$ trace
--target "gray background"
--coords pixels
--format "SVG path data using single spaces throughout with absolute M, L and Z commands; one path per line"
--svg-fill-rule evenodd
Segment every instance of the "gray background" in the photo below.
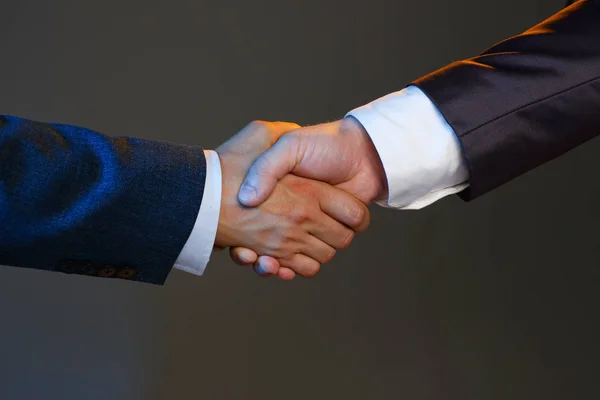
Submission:
M 597 397 L 598 321 L 600 248 L 598 235 L 600 184 L 594 171 L 600 143 L 594 141 L 469 204 L 453 196 L 420 212 L 401 212 L 374 208 L 371 230 L 360 236 L 313 280 L 298 279 L 290 283 L 260 279 L 230 262 L 225 253 L 215 256 L 203 278 L 197 278 L 174 270 L 164 288 L 151 286 L 6 267 L 0 269 L 0 399 L 195 399 L 556 399 Z M 563 0 L 421 0 L 417 2 L 373 0 L 268 1 L 108 0 L 19 1 L 5 2 L 0 13 L 0 112 L 41 120 L 82 125 L 114 136 L 129 135 L 214 148 L 252 119 L 293 120 L 305 125 L 338 118 L 351 108 L 403 87 L 406 82 L 456 59 L 476 54 L 495 42 L 525 29 L 563 7 Z

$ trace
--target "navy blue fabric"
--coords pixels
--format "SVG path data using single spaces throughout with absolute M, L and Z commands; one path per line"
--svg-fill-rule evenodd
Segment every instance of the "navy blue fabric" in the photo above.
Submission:
M 90 130 L 74 126 L 36 122 L 12 116 L 0 116 L 0 265 L 23 267 L 162 284 L 167 276 L 193 228 L 203 195 L 206 165 L 202 149 L 128 137 L 111 138 Z
M 581 0 L 524 33 L 497 44 L 477 57 L 454 63 L 414 82 L 437 106 L 459 138 L 470 174 L 470 188 L 459 195 L 466 200 L 473 199 L 597 136 L 600 132 L 600 0 Z

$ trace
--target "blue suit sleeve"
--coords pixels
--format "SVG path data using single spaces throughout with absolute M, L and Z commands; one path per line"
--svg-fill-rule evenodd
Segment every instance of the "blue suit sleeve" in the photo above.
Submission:
M 206 162 L 201 148 L 126 137 L 112 138 L 90 130 L 74 126 L 37 122 L 10 116 L 0 116 L 0 265 L 22 267 L 110 278 L 119 278 L 162 285 L 194 226 L 203 195 Z

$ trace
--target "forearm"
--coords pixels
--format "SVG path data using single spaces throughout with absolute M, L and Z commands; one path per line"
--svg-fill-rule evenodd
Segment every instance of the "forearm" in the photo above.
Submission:
M 379 199 L 379 204 L 400 209 L 419 209 L 455 192 L 465 199 L 472 199 L 544 162 L 549 160 L 594 137 L 600 132 L 600 115 L 596 112 L 600 101 L 600 0 L 583 1 L 523 34 L 500 43 L 478 57 L 454 63 L 418 80 L 403 90 L 390 94 L 348 113 L 360 122 L 373 141 L 385 168 L 389 192 Z
M 596 136 L 600 131 L 600 58 L 600 0 L 582 0 L 522 34 L 506 40 L 494 46 L 479 56 L 454 63 L 414 82 L 418 87 L 424 91 L 439 109 L 458 137 L 469 171 L 469 189 L 461 194 L 465 199 L 473 199 L 535 167 L 560 155 Z

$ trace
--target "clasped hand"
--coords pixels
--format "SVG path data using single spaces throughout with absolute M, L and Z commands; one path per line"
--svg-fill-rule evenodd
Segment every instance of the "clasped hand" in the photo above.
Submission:
M 263 276 L 276 275 L 283 279 L 292 279 L 297 275 L 312 278 L 319 270 L 321 265 L 331 261 L 338 249 L 347 248 L 356 233 L 368 228 L 370 217 L 367 205 L 386 190 L 385 174 L 376 150 L 365 131 L 355 119 L 348 118 L 340 121 L 304 128 L 292 123 L 254 121 L 225 143 L 216 149 L 221 161 L 223 179 L 221 209 L 215 244 L 216 248 L 229 247 L 232 260 L 241 265 L 253 265 L 256 272 Z

